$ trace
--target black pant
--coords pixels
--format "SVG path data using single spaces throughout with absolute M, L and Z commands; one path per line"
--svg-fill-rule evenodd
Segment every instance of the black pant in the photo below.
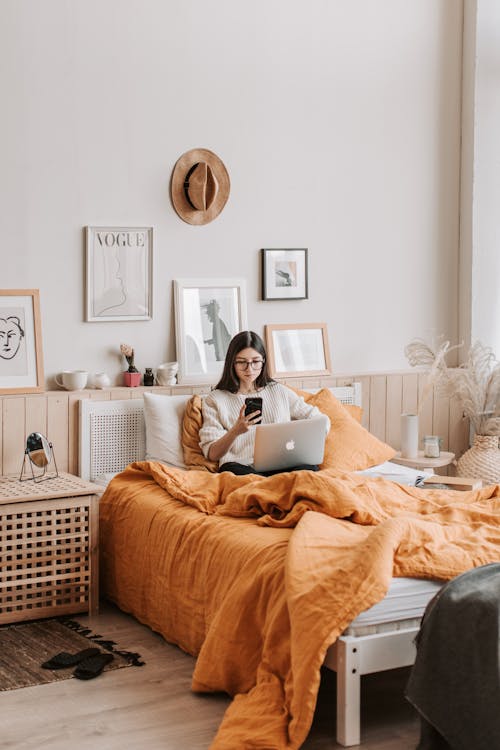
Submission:
M 250 466 L 238 463 L 239 462 L 227 462 L 218 467 L 218 472 L 221 473 L 227 471 L 237 475 L 257 474 L 263 476 L 271 476 L 279 473 L 303 470 L 318 471 L 320 466 L 316 465 L 301 464 L 285 469 L 258 472 Z

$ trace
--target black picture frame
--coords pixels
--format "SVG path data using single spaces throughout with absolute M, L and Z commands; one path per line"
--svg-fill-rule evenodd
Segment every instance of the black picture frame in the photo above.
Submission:
M 262 286 L 261 296 L 262 300 L 291 300 L 308 299 L 308 248 L 279 248 L 275 249 L 263 248 L 261 252 L 261 264 Z

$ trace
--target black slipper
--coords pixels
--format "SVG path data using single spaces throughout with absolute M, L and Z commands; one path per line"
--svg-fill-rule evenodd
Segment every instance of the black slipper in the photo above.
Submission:
M 104 653 L 102 652 L 98 655 L 89 657 L 79 664 L 73 673 L 74 677 L 85 680 L 91 679 L 100 675 L 106 665 L 112 661 L 114 657 L 111 653 Z
M 99 655 L 101 653 L 99 648 L 92 647 L 94 648 L 88 648 L 74 654 L 63 652 L 57 654 L 41 665 L 42 668 L 55 670 L 75 666 L 87 658 Z

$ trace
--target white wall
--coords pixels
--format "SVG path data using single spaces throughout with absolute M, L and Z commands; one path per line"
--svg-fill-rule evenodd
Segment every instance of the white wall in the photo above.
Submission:
M 500 4 L 495 0 L 478 0 L 477 6 L 476 53 L 474 109 L 474 160 L 472 218 L 471 327 L 471 338 L 492 347 L 500 358 L 500 143 L 499 134 L 500 112 Z
M 1 288 L 40 288 L 45 369 L 48 380 L 64 367 L 106 371 L 118 379 L 124 363 L 118 355 L 120 342 L 133 344 L 140 369 L 175 358 L 172 278 L 240 276 L 247 280 L 249 325 L 260 333 L 268 322 L 327 321 L 335 371 L 384 371 L 407 367 L 402 348 L 411 337 L 438 334 L 457 339 L 458 226 L 462 3 L 453 0 L 263 0 L 244 3 L 240 0 L 2 0 L 0 7 L 0 82 L 3 98 L 0 138 Z M 154 226 L 154 318 L 148 323 L 84 323 L 84 225 Z M 168 187 L 173 164 L 185 150 L 197 146 L 213 149 L 226 163 L 232 182 L 230 200 L 220 217 L 203 228 L 182 223 L 170 205 Z M 264 247 L 309 247 L 309 301 L 260 302 L 259 248 Z

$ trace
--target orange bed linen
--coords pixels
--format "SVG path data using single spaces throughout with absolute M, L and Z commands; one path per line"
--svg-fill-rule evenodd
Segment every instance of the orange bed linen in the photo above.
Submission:
M 383 598 L 394 575 L 448 580 L 470 568 L 500 560 L 500 484 L 471 492 L 417 489 L 352 474 L 338 475 L 331 471 L 286 473 L 267 478 L 170 469 L 153 462 L 135 463 L 112 481 L 101 499 L 101 538 L 102 586 L 104 593 L 121 607 L 197 658 L 192 684 L 195 691 L 224 691 L 235 696 L 210 747 L 214 750 L 242 748 L 289 750 L 300 747 L 311 726 L 325 651 L 359 613 Z

